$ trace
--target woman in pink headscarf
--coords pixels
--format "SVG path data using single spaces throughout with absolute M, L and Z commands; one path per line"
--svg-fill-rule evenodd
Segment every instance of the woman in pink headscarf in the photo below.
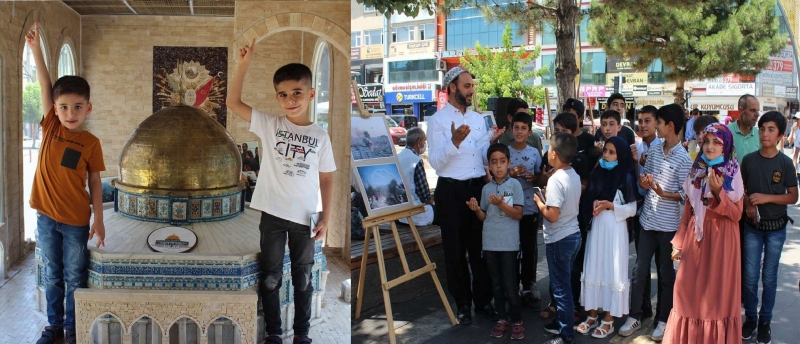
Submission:
M 739 222 L 742 213 L 744 188 L 731 133 L 725 125 L 715 122 L 704 129 L 702 137 L 698 138 L 702 151 L 696 158 L 683 187 L 686 193 L 686 201 L 680 226 L 672 241 L 673 247 L 672 259 L 680 262 L 674 288 L 674 305 L 669 317 L 663 343 L 732 343 L 741 341 L 741 260 Z

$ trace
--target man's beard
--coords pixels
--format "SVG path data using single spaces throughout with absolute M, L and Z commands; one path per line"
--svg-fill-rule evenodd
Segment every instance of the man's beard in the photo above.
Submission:
M 456 91 L 455 98 L 457 103 L 465 107 L 468 107 L 472 105 L 470 100 L 468 101 L 466 96 L 464 95 L 457 89 Z

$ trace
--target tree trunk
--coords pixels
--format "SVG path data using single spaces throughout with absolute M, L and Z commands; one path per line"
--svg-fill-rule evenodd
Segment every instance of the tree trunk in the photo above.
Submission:
M 675 103 L 680 105 L 684 105 L 685 98 L 684 97 L 684 89 L 685 81 L 683 78 L 679 78 L 677 79 L 676 80 L 676 87 L 674 95 L 674 101 Z
M 555 74 L 558 92 L 558 103 L 559 107 L 566 102 L 567 98 L 575 98 L 575 77 L 579 72 L 575 58 L 575 22 L 579 9 L 574 0 L 558 0 L 556 11 L 556 26 L 554 30 L 557 48 L 556 53 L 556 67 Z

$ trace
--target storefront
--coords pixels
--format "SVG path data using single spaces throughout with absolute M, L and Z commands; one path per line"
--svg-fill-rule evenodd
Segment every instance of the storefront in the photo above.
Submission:
M 386 91 L 384 96 L 387 112 L 391 114 L 414 114 L 419 120 L 423 119 L 425 115 L 436 111 L 436 102 L 435 93 L 438 85 L 433 83 L 422 82 L 420 83 L 398 84 L 390 84 L 386 86 Z

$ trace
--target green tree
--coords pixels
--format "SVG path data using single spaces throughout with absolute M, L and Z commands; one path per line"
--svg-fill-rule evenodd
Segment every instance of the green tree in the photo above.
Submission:
M 38 125 L 41 121 L 43 113 L 42 107 L 41 88 L 38 82 L 27 83 L 23 92 L 23 123 L 28 125 L 31 130 L 33 141 L 31 145 L 31 149 L 35 147 L 36 138 L 38 137 Z
M 768 56 L 786 47 L 787 35 L 779 33 L 774 0 L 697 1 L 657 0 L 608 0 L 601 4 L 594 0 L 590 12 L 592 20 L 589 25 L 590 40 L 593 45 L 602 45 L 609 56 L 624 57 L 639 57 L 634 67 L 643 71 L 655 60 L 660 58 L 665 66 L 670 67 L 664 77 L 676 81 L 675 103 L 683 104 L 684 99 L 684 85 L 687 80 L 717 77 L 726 73 L 737 73 L 745 75 L 755 75 L 768 64 Z
M 461 65 L 471 72 L 477 80 L 476 95 L 477 103 L 481 109 L 487 109 L 487 101 L 490 96 L 507 97 L 520 97 L 536 104 L 543 104 L 545 100 L 544 87 L 540 85 L 534 86 L 525 84 L 524 81 L 544 75 L 546 68 L 529 71 L 523 71 L 524 67 L 539 56 L 541 49 L 539 45 L 525 57 L 526 52 L 523 46 L 514 51 L 512 44 L 512 32 L 511 25 L 507 23 L 502 36 L 502 49 L 498 52 L 494 52 L 490 49 L 481 46 L 480 42 L 476 42 L 475 48 L 476 54 L 466 53 L 460 60 Z
M 559 104 L 563 104 L 568 98 L 575 98 L 577 93 L 576 86 L 576 77 L 579 73 L 575 55 L 576 21 L 580 14 L 580 9 L 576 0 L 544 0 L 540 3 L 535 0 L 522 1 L 500 4 L 495 0 L 441 0 L 441 4 L 436 0 L 355 0 L 359 3 L 375 7 L 378 12 L 383 13 L 388 17 L 395 12 L 414 17 L 423 9 L 430 14 L 440 11 L 444 13 L 466 6 L 474 6 L 480 9 L 485 18 L 491 21 L 511 22 L 517 24 L 518 28 L 523 31 L 533 27 L 541 31 L 545 24 L 552 26 L 557 45 L 555 67 L 555 73 Z

